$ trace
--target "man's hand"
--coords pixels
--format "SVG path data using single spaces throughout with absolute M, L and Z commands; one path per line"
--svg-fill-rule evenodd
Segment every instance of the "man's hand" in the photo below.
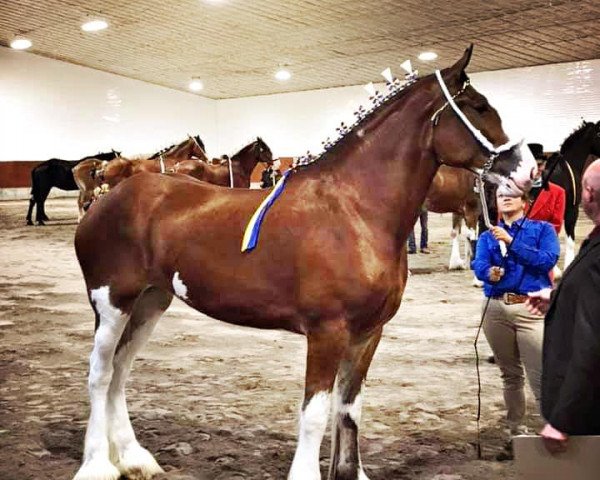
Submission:
M 549 424 L 546 424 L 540 433 L 544 442 L 545 447 L 551 454 L 555 454 L 560 453 L 566 451 L 567 447 L 568 436 L 553 427 Z
M 495 238 L 500 241 L 505 241 L 506 245 L 510 245 L 513 239 L 506 230 L 501 227 L 497 226 L 491 226 L 490 231 Z
M 528 293 L 529 299 L 526 301 L 525 306 L 529 312 L 535 315 L 544 315 L 548 310 L 550 302 L 550 296 L 552 289 L 550 288 L 546 288 L 535 292 Z

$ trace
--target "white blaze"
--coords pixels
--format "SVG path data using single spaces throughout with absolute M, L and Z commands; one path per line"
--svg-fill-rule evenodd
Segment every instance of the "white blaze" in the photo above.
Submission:
M 524 191 L 529 189 L 531 185 L 533 173 L 537 171 L 537 164 L 535 159 L 528 146 L 521 142 L 519 145 L 519 152 L 521 157 L 521 161 L 515 170 L 511 173 L 510 177 L 521 191 Z

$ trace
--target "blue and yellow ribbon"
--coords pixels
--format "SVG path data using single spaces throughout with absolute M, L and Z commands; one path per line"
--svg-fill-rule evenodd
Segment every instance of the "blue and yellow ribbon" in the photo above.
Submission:
M 293 172 L 290 168 L 283 175 L 281 179 L 277 182 L 272 191 L 262 202 L 256 210 L 248 223 L 243 236 L 241 251 L 243 252 L 250 251 L 256 247 L 258 240 L 261 225 L 268 210 L 273 205 L 275 201 L 282 193 L 288 176 Z

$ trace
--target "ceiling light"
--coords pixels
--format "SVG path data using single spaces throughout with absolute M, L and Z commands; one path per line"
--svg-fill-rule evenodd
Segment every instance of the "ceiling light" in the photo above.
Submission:
M 84 31 L 89 32 L 93 32 L 102 30 L 107 28 L 108 27 L 108 23 L 106 21 L 97 19 L 96 20 L 92 20 L 82 24 L 81 29 Z
M 189 89 L 193 91 L 200 91 L 202 90 L 204 86 L 202 81 L 198 79 L 193 78 L 190 82 L 188 86 Z
M 286 81 L 290 79 L 292 75 L 291 74 L 288 70 L 284 69 L 279 69 L 275 74 L 275 78 L 280 81 Z
M 32 42 L 28 39 L 20 37 L 21 38 L 16 38 L 10 42 L 10 47 L 17 50 L 24 50 L 29 48 L 32 46 Z
M 438 56 L 437 53 L 430 51 L 425 51 L 427 52 L 423 52 L 418 56 L 419 60 L 424 61 L 431 61 L 436 60 Z

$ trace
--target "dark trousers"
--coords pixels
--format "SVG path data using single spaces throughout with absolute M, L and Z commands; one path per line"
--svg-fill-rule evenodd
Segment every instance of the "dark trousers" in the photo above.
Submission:
M 428 211 L 424 210 L 420 212 L 418 219 L 421 227 L 420 246 L 421 250 L 428 247 Z M 409 251 L 416 251 L 416 245 L 414 227 L 408 238 Z

